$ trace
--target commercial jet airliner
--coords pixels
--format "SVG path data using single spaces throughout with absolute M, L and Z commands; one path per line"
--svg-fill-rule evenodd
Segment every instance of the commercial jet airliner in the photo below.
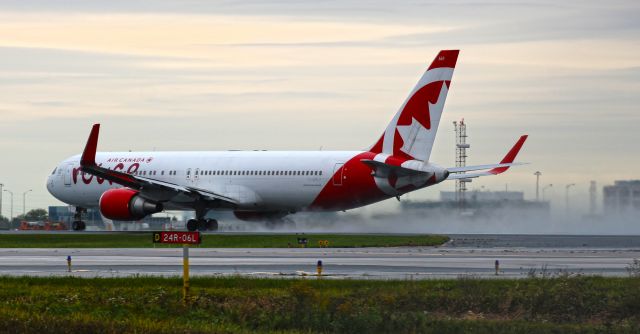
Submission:
M 458 56 L 460 50 L 442 50 L 436 57 L 374 145 L 363 151 L 230 151 L 204 152 L 96 152 L 100 125 L 94 124 L 82 154 L 70 157 L 59 164 L 47 179 L 47 188 L 54 197 L 77 208 L 73 230 L 84 230 L 82 215 L 88 207 L 98 207 L 102 215 L 111 220 L 134 221 L 164 210 L 194 210 L 195 218 L 187 222 L 188 230 L 216 230 L 218 226 L 216 219 L 205 219 L 210 210 L 232 210 L 238 219 L 264 221 L 271 225 L 282 224 L 285 216 L 301 211 L 341 211 L 364 206 L 395 197 L 448 180 L 501 174 L 515 164 L 514 159 L 528 136 L 522 136 L 498 164 L 444 168 L 429 161 L 430 155 Z

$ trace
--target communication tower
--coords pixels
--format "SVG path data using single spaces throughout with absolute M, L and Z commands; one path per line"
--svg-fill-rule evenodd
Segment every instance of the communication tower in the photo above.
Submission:
M 463 118 L 460 122 L 453 121 L 453 123 L 456 136 L 456 154 L 455 159 L 456 167 L 466 167 L 466 159 L 467 155 L 466 150 L 470 148 L 470 145 L 466 141 L 467 137 L 466 130 L 466 125 Z M 456 179 L 456 200 L 462 208 L 464 207 L 465 201 L 465 193 L 467 189 L 466 183 L 471 182 L 471 178 Z

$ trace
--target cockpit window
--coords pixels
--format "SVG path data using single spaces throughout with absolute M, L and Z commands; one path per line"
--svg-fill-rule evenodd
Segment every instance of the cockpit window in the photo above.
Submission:
M 53 175 L 56 173 L 57 169 L 57 168 L 58 167 L 54 168 L 53 172 L 50 174 Z

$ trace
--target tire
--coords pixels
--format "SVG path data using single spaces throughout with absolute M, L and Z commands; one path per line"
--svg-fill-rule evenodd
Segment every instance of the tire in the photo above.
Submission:
M 82 231 L 86 229 L 86 225 L 84 221 L 73 221 L 72 224 L 72 229 L 75 231 Z
M 207 219 L 207 230 L 213 231 L 217 231 L 219 227 L 218 221 L 214 219 Z
M 199 225 L 197 220 L 193 219 L 189 219 L 186 224 L 187 230 L 192 232 L 197 230 Z
M 197 230 L 200 231 L 206 231 L 208 226 L 207 220 L 203 219 L 197 221 Z

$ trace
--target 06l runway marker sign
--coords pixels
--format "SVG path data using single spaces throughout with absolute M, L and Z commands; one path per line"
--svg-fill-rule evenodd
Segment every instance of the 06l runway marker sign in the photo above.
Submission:
M 201 244 L 201 239 L 199 232 L 192 232 L 170 231 L 163 231 L 161 232 L 153 232 L 153 242 L 156 243 L 179 244 Z

